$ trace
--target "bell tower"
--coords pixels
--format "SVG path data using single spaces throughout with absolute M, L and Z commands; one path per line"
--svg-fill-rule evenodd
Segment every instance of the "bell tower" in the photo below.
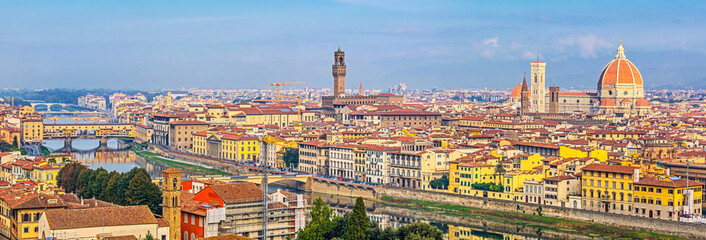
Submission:
M 538 60 L 531 63 L 531 81 L 530 85 L 531 91 L 531 104 L 530 102 L 532 112 L 546 112 L 546 102 L 545 75 L 546 63 Z
M 175 168 L 170 168 L 162 171 L 163 181 L 162 183 L 163 187 L 163 202 L 162 206 L 163 218 L 169 225 L 169 240 L 177 240 L 181 239 L 181 203 L 180 199 L 181 195 L 181 177 L 183 172 Z
M 345 77 L 346 73 L 345 56 L 345 52 L 341 50 L 340 45 L 338 49 L 334 54 L 334 63 L 332 66 L 332 73 L 334 80 L 334 97 L 343 97 L 345 94 Z
M 523 77 L 523 81 L 521 91 L 521 98 L 520 102 L 521 102 L 520 110 L 519 114 L 522 115 L 529 113 L 530 109 L 530 91 L 527 85 L 526 78 L 527 77 Z

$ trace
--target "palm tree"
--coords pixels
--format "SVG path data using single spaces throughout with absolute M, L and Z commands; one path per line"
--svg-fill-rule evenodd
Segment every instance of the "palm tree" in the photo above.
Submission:
M 501 176 L 501 177 L 505 174 L 507 170 L 504 167 L 502 163 L 498 163 L 495 167 L 495 174 Z M 499 185 L 502 185 L 502 180 L 501 180 Z M 496 178 L 497 180 L 497 177 Z

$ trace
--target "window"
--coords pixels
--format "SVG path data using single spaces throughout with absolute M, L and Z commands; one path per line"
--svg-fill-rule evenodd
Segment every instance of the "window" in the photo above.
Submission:
M 29 232 L 29 228 L 27 227 L 24 228 L 24 233 L 28 233 Z

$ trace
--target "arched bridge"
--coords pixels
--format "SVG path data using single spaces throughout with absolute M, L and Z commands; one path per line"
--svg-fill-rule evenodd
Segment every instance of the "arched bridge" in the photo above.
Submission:
M 45 139 L 66 138 L 74 138 L 84 136 L 90 136 L 87 138 L 116 137 L 134 137 L 135 131 L 135 124 L 115 123 L 76 123 L 74 124 L 44 124 L 44 129 L 43 133 Z
M 49 121 L 53 124 L 57 124 L 57 121 L 64 120 L 64 119 L 73 121 L 73 123 L 108 123 L 110 119 L 109 118 L 97 117 L 47 117 L 49 118 L 44 118 L 45 121 Z
M 121 140 L 117 139 L 118 143 L 116 148 L 108 147 L 108 140 L 116 138 L 110 137 L 98 137 L 87 135 L 79 135 L 81 136 L 69 137 L 65 137 L 60 139 L 64 141 L 64 146 L 58 150 L 54 150 L 54 152 L 59 153 L 66 153 L 78 151 L 79 152 L 90 152 L 94 151 L 98 152 L 117 151 L 121 151 L 130 149 L 130 145 L 123 143 Z M 99 140 L 99 144 L 95 148 L 87 149 L 77 149 L 72 147 L 72 141 L 78 139 L 95 139 Z M 57 140 L 60 138 L 53 138 Z

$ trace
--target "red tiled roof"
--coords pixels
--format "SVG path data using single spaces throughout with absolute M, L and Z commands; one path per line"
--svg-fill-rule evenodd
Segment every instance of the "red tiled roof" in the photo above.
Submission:
M 679 188 L 686 187 L 687 183 L 687 179 L 671 180 L 663 181 L 650 178 L 643 178 L 634 184 L 637 185 L 642 185 L 655 186 L 673 188 Z M 690 188 L 693 186 L 701 186 L 705 184 L 699 182 L 693 181 L 688 181 Z
M 148 224 L 158 224 L 157 220 L 145 204 L 140 206 L 119 206 L 79 209 L 50 209 L 45 212 L 50 229 L 64 229 L 87 228 L 97 227 L 118 226 Z

